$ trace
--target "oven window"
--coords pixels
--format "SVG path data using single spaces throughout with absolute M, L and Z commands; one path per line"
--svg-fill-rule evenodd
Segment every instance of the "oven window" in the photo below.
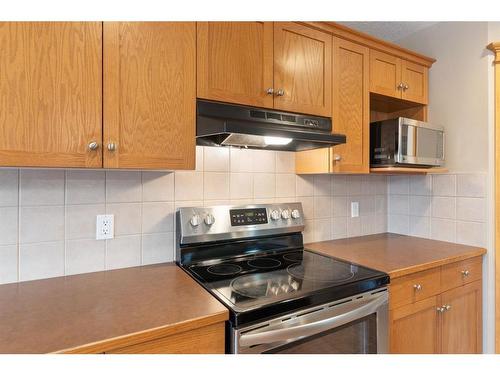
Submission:
M 368 316 L 339 327 L 321 333 L 310 337 L 308 337 L 266 352 L 264 353 L 293 354 L 373 354 L 377 353 L 377 335 L 376 314 L 372 314 Z

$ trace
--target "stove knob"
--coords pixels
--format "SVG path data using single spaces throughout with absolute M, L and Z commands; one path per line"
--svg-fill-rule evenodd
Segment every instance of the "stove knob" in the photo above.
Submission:
M 214 224 L 215 220 L 215 217 L 211 214 L 210 213 L 206 215 L 204 220 L 206 225 L 207 225 L 211 226 L 210 225 Z
M 273 210 L 272 212 L 271 210 L 271 215 L 270 215 L 272 220 L 278 220 L 280 218 L 280 214 L 277 210 Z
M 290 218 L 290 211 L 288 209 L 281 211 L 281 215 L 282 219 L 286 220 Z
M 297 219 L 300 218 L 300 213 L 298 209 L 294 209 L 293 211 L 292 209 L 291 215 L 293 219 Z
M 196 227 L 200 224 L 201 220 L 200 216 L 197 214 L 195 214 L 191 217 L 190 222 L 190 223 L 192 227 Z

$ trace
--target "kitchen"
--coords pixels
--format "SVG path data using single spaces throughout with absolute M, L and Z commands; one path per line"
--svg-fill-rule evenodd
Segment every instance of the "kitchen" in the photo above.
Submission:
M 0 100 L 2 111 L 0 118 L 0 353 L 199 353 L 333 353 L 425 354 L 496 353 L 498 306 L 495 302 L 494 122 L 495 52 L 499 55 L 500 28 L 497 22 L 428 22 L 408 23 L 272 21 L 225 22 L 207 21 L 118 22 L 97 20 L 81 22 L 5 22 L 0 25 Z

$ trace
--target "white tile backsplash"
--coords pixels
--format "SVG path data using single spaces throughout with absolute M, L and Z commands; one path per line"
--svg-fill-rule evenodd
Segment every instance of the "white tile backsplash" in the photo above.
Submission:
M 305 222 L 304 241 L 309 242 L 389 231 L 474 245 L 485 244 L 485 174 L 418 176 L 342 175 L 294 175 L 295 154 L 288 152 L 260 151 L 231 148 L 205 148 L 197 146 L 197 171 L 158 172 L 153 171 L 54 170 L 12 169 L 0 170 L 0 283 L 4 283 L 148 264 L 174 260 L 175 245 L 174 224 L 175 209 L 179 207 L 300 201 L 303 206 Z M 112 212 L 115 216 L 115 239 L 103 241 L 95 240 L 95 215 Z M 350 218 L 350 204 L 353 200 L 360 203 L 360 218 Z

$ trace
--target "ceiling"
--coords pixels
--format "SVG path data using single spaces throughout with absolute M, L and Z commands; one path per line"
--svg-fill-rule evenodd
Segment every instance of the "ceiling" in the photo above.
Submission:
M 418 31 L 436 24 L 437 22 L 407 22 L 337 22 L 351 28 L 371 35 L 384 40 L 392 42 L 402 39 Z

